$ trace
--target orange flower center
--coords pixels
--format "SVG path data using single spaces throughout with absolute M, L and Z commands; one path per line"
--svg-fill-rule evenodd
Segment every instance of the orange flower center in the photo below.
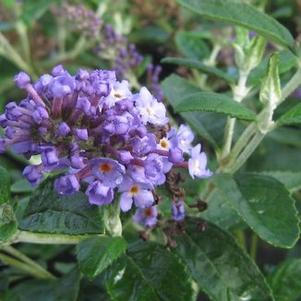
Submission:
M 99 168 L 101 172 L 106 173 L 110 172 L 112 170 L 112 166 L 108 163 L 102 163 Z
M 151 217 L 152 215 L 152 208 L 146 208 L 144 211 L 145 216 L 147 217 Z
M 133 185 L 130 190 L 131 193 L 133 194 L 137 194 L 139 191 L 139 189 L 137 185 Z
M 169 145 L 168 141 L 164 138 L 160 140 L 160 144 L 161 148 L 166 149 L 168 149 Z
M 121 99 L 122 97 L 122 95 L 120 93 L 116 92 L 114 94 L 115 99 L 116 98 Z

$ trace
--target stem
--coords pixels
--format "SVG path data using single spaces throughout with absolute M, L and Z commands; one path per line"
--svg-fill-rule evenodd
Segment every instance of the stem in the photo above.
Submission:
M 235 126 L 236 120 L 235 118 L 230 118 L 228 117 L 225 130 L 225 136 L 224 140 L 225 140 L 222 153 L 222 157 L 223 159 L 230 153 L 233 139 Z
M 281 101 L 283 101 L 297 89 L 301 84 L 301 67 L 300 66 L 294 75 L 290 80 L 285 86 L 282 91 L 282 97 Z M 301 65 L 301 62 L 300 64 Z
M 72 49 L 72 50 L 64 52 L 65 53 L 60 53 L 52 58 L 48 60 L 43 63 L 43 66 L 52 66 L 57 64 L 61 62 L 66 60 L 70 60 L 74 59 L 83 51 L 91 45 L 91 44 L 86 41 L 85 37 L 81 36 L 77 41 L 75 45 Z
M 9 265 L 13 266 L 30 274 L 37 278 L 44 279 L 50 278 L 48 277 L 46 277 L 46 275 L 40 271 L 33 268 L 33 266 L 29 265 L 11 257 L 7 255 L 0 253 L 0 260 L 7 265 Z
M 19 231 L 14 238 L 12 242 L 15 243 L 24 242 L 22 243 L 44 244 L 76 244 L 85 239 L 92 237 L 98 236 L 102 236 L 102 234 L 98 234 L 92 235 L 94 234 L 76 235 L 54 234 L 35 233 L 27 231 Z
M 30 44 L 28 38 L 27 29 L 23 22 L 22 21 L 18 21 L 20 22 L 17 22 L 16 29 L 19 36 L 23 52 L 25 59 L 28 62 L 30 62 L 31 58 L 30 53 Z
M 264 138 L 265 134 L 261 133 L 262 132 L 257 131 L 255 135 L 251 140 L 249 143 L 242 152 L 237 158 L 234 163 L 228 165 L 226 169 L 226 171 L 230 173 L 234 173 L 243 166 L 243 165 L 252 154 Z
M 18 52 L 14 49 L 10 43 L 2 33 L 0 31 L 0 54 L 4 55 L 3 56 L 11 61 L 21 69 L 29 73 L 34 77 L 37 77 L 32 69 L 21 57 Z
M 251 239 L 250 253 L 250 257 L 255 261 L 256 261 L 257 250 L 258 240 L 258 236 L 254 233 L 253 232 Z
M 229 118 L 228 116 L 227 123 L 225 129 L 225 140 L 221 156 L 221 160 L 224 160 L 229 154 L 231 150 L 232 142 L 233 139 L 236 120 L 235 118 Z M 237 84 L 233 89 L 233 96 L 234 100 L 240 103 L 248 94 L 249 89 L 248 89 L 246 85 L 249 73 L 249 72 L 244 71 L 240 70 L 240 74 L 239 79 Z
M 21 261 L 28 264 L 28 265 L 32 266 L 32 268 L 39 272 L 42 276 L 43 273 L 45 276 L 45 278 L 51 279 L 55 279 L 55 277 L 49 272 L 37 263 L 18 250 L 10 246 L 2 246 L 4 247 L 0 247 L 2 249 L 7 253 L 15 257 Z
M 233 164 L 237 157 L 246 146 L 255 134 L 257 130 L 255 123 L 251 123 L 245 130 L 240 137 L 233 148 L 231 154 L 230 152 L 229 156 L 224 159 L 224 162 L 221 162 L 221 170 L 223 167 L 223 165 L 229 165 Z

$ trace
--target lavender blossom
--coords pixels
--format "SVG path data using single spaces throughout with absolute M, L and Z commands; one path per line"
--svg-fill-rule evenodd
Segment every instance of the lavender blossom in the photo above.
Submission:
M 157 206 L 153 206 L 151 207 L 143 209 L 139 208 L 138 208 L 133 218 L 135 222 L 147 227 L 151 227 L 155 226 L 157 222 L 157 218 L 158 214 Z
M 20 103 L 12 102 L 5 107 L 5 113 L 0 116 L 0 125 L 4 130 L 4 136 L 0 138 L 0 152 L 10 149 L 30 159 L 33 155 L 41 155 L 41 164 L 36 166 L 27 166 L 23 173 L 30 183 L 37 185 L 46 173 L 58 172 L 65 173 L 56 179 L 54 186 L 57 192 L 62 195 L 68 195 L 78 192 L 83 186 L 88 184 L 86 194 L 91 204 L 101 206 L 113 203 L 117 190 L 120 194 L 120 207 L 122 211 L 129 211 L 134 205 L 137 209 L 134 220 L 148 227 L 155 226 L 158 213 L 155 204 L 154 189 L 166 183 L 166 177 L 172 168 L 187 168 L 192 177 L 206 177 L 212 174 L 207 168 L 207 157 L 200 149 L 200 144 L 193 148 L 191 144 L 194 136 L 188 127 L 182 126 L 178 129 L 172 128 L 167 132 L 162 130 L 168 123 L 165 105 L 157 101 L 144 86 L 136 95 L 130 91 L 128 82 L 117 80 L 115 72 L 107 70 L 96 70 L 92 71 L 80 70 L 73 76 L 59 64 L 50 74 L 43 75 L 33 84 L 27 74 L 21 73 L 15 77 L 17 85 L 28 94 Z M 181 220 L 184 214 L 183 202 L 174 203 L 172 213 L 175 220 Z M 183 152 L 191 156 L 188 161 L 184 160 Z
M 185 210 L 184 201 L 185 200 L 181 199 L 177 201 L 174 201 L 172 204 L 172 216 L 175 221 L 182 221 L 185 217 Z

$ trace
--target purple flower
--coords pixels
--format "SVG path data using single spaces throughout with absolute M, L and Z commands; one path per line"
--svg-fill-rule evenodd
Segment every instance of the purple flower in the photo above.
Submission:
M 166 179 L 165 174 L 169 171 L 172 166 L 172 164 L 168 163 L 168 162 L 167 158 L 164 158 L 157 154 L 151 153 L 153 154 L 148 155 L 145 161 L 144 160 L 145 175 L 148 180 L 153 184 L 156 185 L 160 185 L 164 183 Z
M 4 153 L 6 149 L 5 139 L 1 138 L 0 139 L 0 154 Z
M 166 116 L 166 109 L 163 103 L 158 102 L 150 93 L 144 86 L 140 91 L 139 95 L 136 100 L 136 107 L 139 113 L 144 124 L 151 123 L 149 124 L 158 125 L 164 125 L 168 122 L 168 118 Z
M 62 65 L 58 65 L 53 68 L 51 74 L 52 72 L 52 75 L 56 77 L 61 75 L 65 74 L 66 70 L 64 69 Z
M 191 145 L 194 139 L 194 135 L 190 127 L 186 125 L 181 125 L 178 130 L 177 135 L 177 139 L 179 148 L 184 152 L 187 153 L 189 153 L 192 147 L 192 145 Z
M 133 138 L 131 142 L 134 154 L 141 155 L 145 155 L 152 151 L 156 149 L 157 144 L 156 143 L 156 139 L 154 135 L 155 134 L 148 134 L 143 137 L 142 138 L 138 137 Z
M 183 152 L 179 147 L 174 147 L 176 148 L 172 148 L 169 150 L 168 159 L 169 161 L 173 163 L 179 163 L 184 161 Z
M 180 200 L 176 201 L 175 200 L 172 204 L 172 216 L 175 221 L 182 221 L 185 217 L 185 209 L 184 202 L 181 198 Z
M 35 83 L 31 83 L 29 77 L 24 72 L 17 75 L 15 79 L 18 86 L 26 90 L 27 96 L 19 102 L 11 102 L 6 105 L 4 114 L 0 115 L 0 126 L 4 129 L 0 138 L 0 152 L 10 149 L 28 159 L 35 155 L 41 155 L 42 164 L 25 167 L 24 174 L 32 184 L 37 185 L 46 173 L 65 171 L 64 175 L 56 180 L 54 186 L 59 194 L 71 194 L 80 190 L 82 184 L 89 186 L 86 192 L 91 204 L 104 205 L 112 202 L 116 191 L 120 192 L 120 207 L 122 211 L 129 211 L 133 205 L 138 208 L 135 217 L 136 221 L 148 227 L 155 225 L 157 218 L 157 208 L 153 205 L 156 186 L 166 183 L 166 174 L 174 167 L 188 168 L 191 177 L 209 177 L 211 173 L 207 168 L 207 156 L 202 152 L 199 145 L 192 149 L 193 134 L 189 127 L 181 125 L 178 131 L 174 128 L 166 133 L 168 119 L 165 106 L 154 98 L 146 88 L 142 88 L 138 94 L 132 94 L 127 81 L 117 81 L 115 72 L 108 70 L 96 70 L 92 71 L 80 70 L 73 76 L 59 64 L 52 71 L 52 75 L 44 74 Z M 121 43 L 119 57 L 115 59 L 119 66 L 118 70 L 124 72 L 135 65 L 140 59 L 133 44 L 125 47 L 123 38 L 108 28 L 106 41 L 113 43 Z M 181 220 L 184 216 L 184 203 L 180 200 L 172 204 L 172 212 L 174 220 Z M 183 152 L 192 155 L 187 163 L 184 159 Z M 153 73 L 154 80 L 158 78 L 159 69 Z M 178 198 L 173 194 L 173 199 Z
M 75 85 L 75 81 L 73 77 L 66 73 L 65 73 L 62 75 L 58 76 L 53 79 L 49 85 L 49 88 L 54 98 L 61 98 L 73 92 L 76 86 Z
M 44 121 L 43 120 L 50 118 L 49 117 L 47 110 L 44 107 L 40 106 L 33 112 L 32 116 L 33 120 L 38 124 L 40 124 Z
M 116 161 L 112 159 L 106 158 L 98 158 L 100 159 L 95 159 L 91 161 L 91 166 L 93 175 L 96 177 L 106 186 L 113 188 L 120 184 L 122 182 L 124 173 L 125 173 L 125 169 L 123 165 L 120 164 Z
M 132 96 L 132 94 L 130 90 L 129 89 L 129 85 L 128 81 L 123 80 L 122 82 L 115 82 L 111 90 L 109 95 L 106 98 L 104 102 L 109 108 L 113 107 L 116 103 L 122 100 Z
M 43 164 L 43 166 L 48 170 L 50 170 L 54 168 L 58 165 L 59 161 L 58 155 L 57 151 L 55 147 L 47 147 L 42 151 L 41 156 L 41 157 Z
M 43 178 L 42 169 L 40 165 L 34 166 L 35 165 L 31 165 L 24 168 L 23 174 L 32 185 L 35 186 L 39 184 Z
M 87 141 L 89 139 L 88 130 L 86 129 L 75 129 L 75 136 L 80 140 Z
M 54 184 L 56 190 L 59 194 L 64 195 L 70 195 L 80 190 L 80 186 L 79 182 L 77 178 L 74 174 L 70 174 L 70 175 L 63 176 L 57 179 L 56 180 Z
M 100 206 L 109 204 L 113 201 L 114 195 L 112 188 L 109 187 L 104 185 L 104 184 L 99 181 L 94 181 L 94 182 L 90 184 L 86 192 L 86 194 L 89 198 L 89 202 L 96 205 Z
M 138 223 L 147 227 L 152 227 L 156 225 L 157 221 L 158 212 L 157 210 L 157 206 L 153 206 L 151 207 L 142 209 L 140 208 L 137 209 L 133 219 L 136 223 Z
M 14 80 L 16 84 L 19 88 L 23 89 L 29 84 L 31 80 L 28 74 L 24 72 L 21 72 L 17 74 L 14 78 Z
M 199 143 L 198 145 L 191 149 L 191 157 L 188 162 L 188 165 L 189 173 L 194 180 L 195 177 L 200 178 L 206 178 L 211 176 L 212 175 L 211 171 L 207 169 L 207 157 L 205 153 L 201 151 L 201 146 Z
M 70 159 L 71 167 L 75 169 L 81 169 L 85 167 L 86 165 L 85 160 L 86 162 L 85 158 L 80 156 L 81 155 L 76 154 L 70 157 Z
M 108 120 L 106 124 L 104 125 L 104 129 L 110 133 L 113 134 L 121 135 L 127 133 L 128 130 L 130 126 L 130 120 L 125 116 L 113 116 L 110 118 L 108 118 Z
M 69 134 L 71 130 L 69 126 L 66 122 L 61 122 L 63 123 L 60 123 L 57 130 L 57 134 L 60 136 L 65 137 Z
M 134 158 L 131 153 L 132 152 L 122 150 L 118 152 L 118 158 L 121 163 L 125 164 L 129 164 Z
M 131 178 L 127 177 L 126 177 L 119 187 L 119 191 L 122 192 L 120 199 L 120 206 L 121 210 L 125 212 L 130 210 L 132 206 L 133 202 L 134 202 L 136 207 L 141 208 L 145 208 L 149 207 L 153 204 L 154 200 L 153 193 L 149 190 L 150 186 L 142 183 L 138 183 L 134 182 Z

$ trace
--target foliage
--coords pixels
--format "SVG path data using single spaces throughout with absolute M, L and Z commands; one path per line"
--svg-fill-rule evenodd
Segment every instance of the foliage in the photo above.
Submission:
M 115 1 L 106 0 L 64 1 L 32 1 L 3 0 L 0 5 L 0 112 L 9 110 L 4 105 L 11 99 L 17 102 L 25 97 L 13 87 L 13 76 L 23 69 L 34 81 L 42 74 L 49 73 L 55 65 L 62 64 L 71 74 L 80 68 L 97 69 L 114 69 L 119 77 L 128 80 L 135 92 L 147 85 L 154 95 L 167 106 L 170 125 L 177 127 L 184 122 L 189 125 L 196 135 L 194 142 L 201 143 L 201 155 L 205 150 L 212 176 L 193 180 L 189 175 L 189 162 L 193 158 L 191 150 L 183 155 L 185 160 L 175 165 L 181 169 L 167 173 L 164 184 L 156 189 L 152 186 L 152 196 L 160 213 L 157 224 L 152 223 L 143 227 L 132 220 L 132 212 L 120 213 L 119 202 L 124 191 L 116 191 L 114 201 L 108 206 L 91 205 L 84 190 L 89 184 L 89 176 L 73 195 L 61 195 L 54 188 L 54 183 L 62 174 L 51 173 L 38 186 L 32 187 L 23 178 L 22 169 L 29 164 L 40 164 L 41 156 L 21 156 L 9 150 L 0 155 L 0 301 L 55 300 L 69 301 L 108 300 L 146 301 L 151 300 L 213 300 L 292 301 L 301 299 L 301 252 L 299 240 L 300 232 L 301 145 L 300 140 L 301 108 L 300 104 L 301 94 L 300 1 L 266 0 L 166 0 L 143 1 L 137 0 Z M 166 129 L 162 126 L 156 134 L 161 137 Z M 5 122 L 0 114 L 0 125 Z M 172 205 L 173 219 L 169 218 Z

